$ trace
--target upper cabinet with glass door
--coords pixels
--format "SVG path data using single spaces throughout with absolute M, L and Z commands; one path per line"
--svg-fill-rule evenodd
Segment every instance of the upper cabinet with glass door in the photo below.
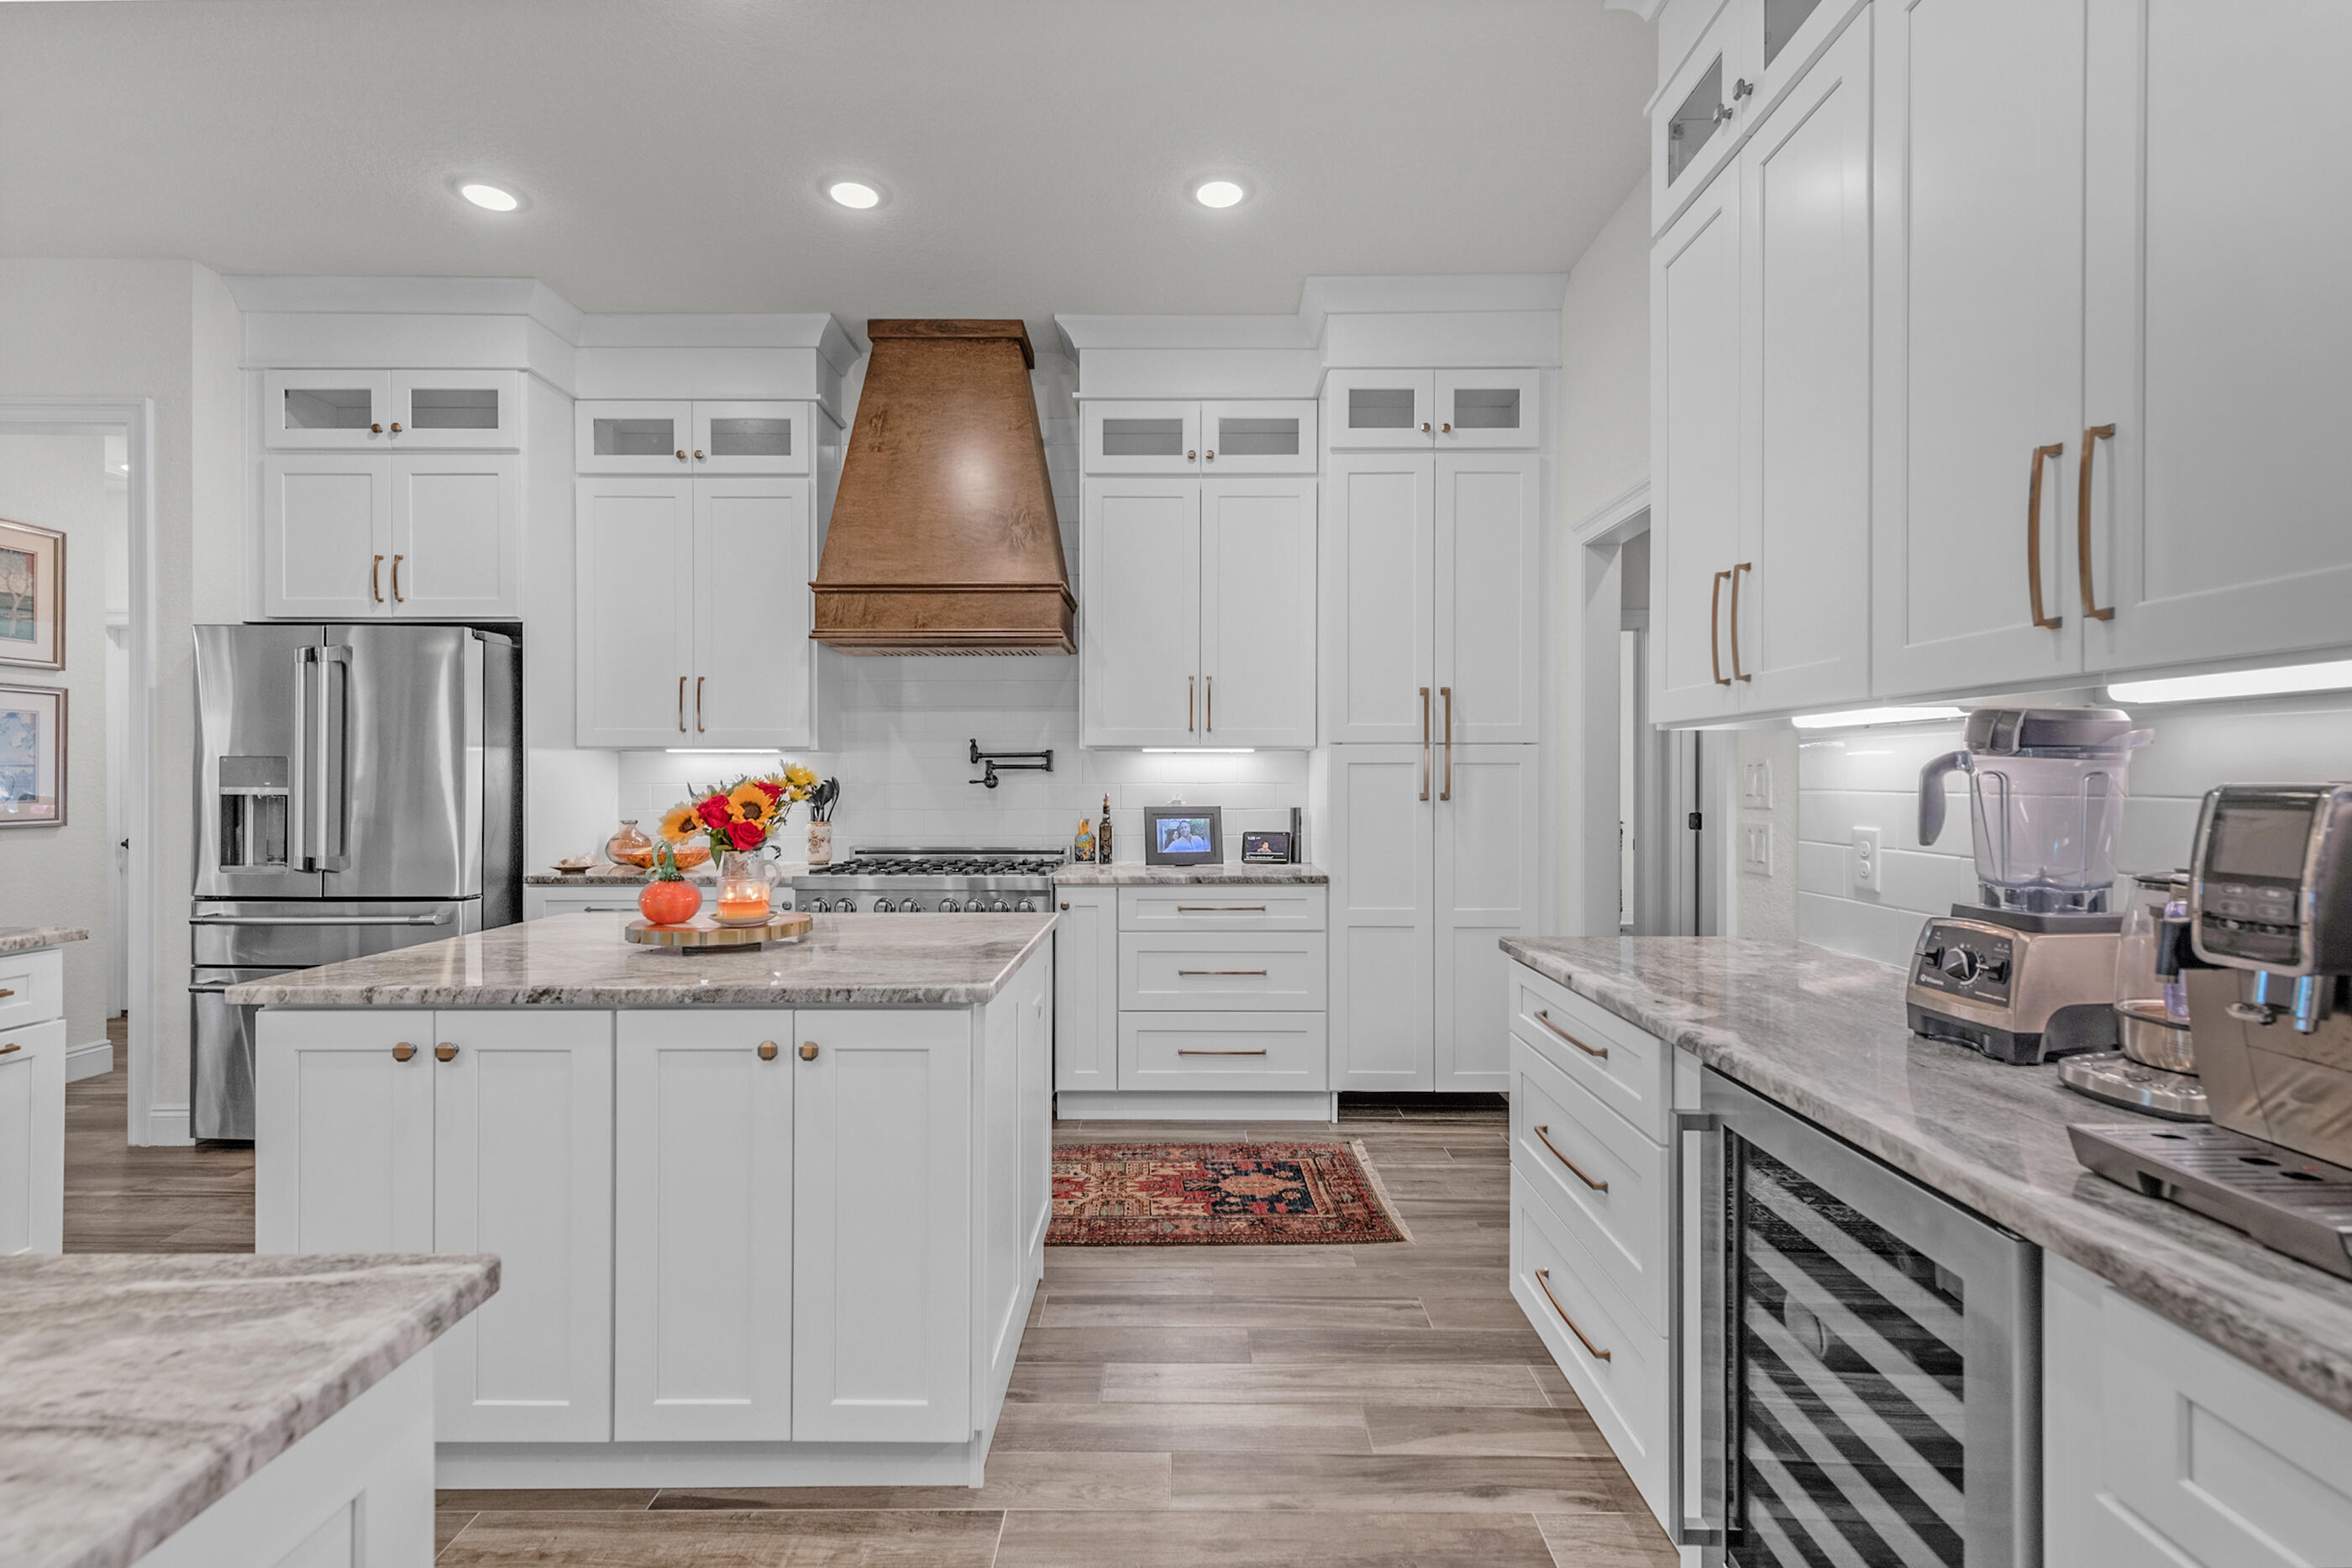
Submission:
M 520 373 L 509 371 L 447 370 L 401 371 L 327 369 L 264 371 L 261 417 L 264 446 L 275 449 L 331 448 L 517 450 L 520 444 Z
M 1129 400 L 1097 401 L 1084 405 L 1083 422 L 1086 471 L 1104 475 L 1312 475 L 1318 467 L 1316 407 L 1312 400 L 1242 400 L 1204 402 Z
M 1727 0 L 1652 103 L 1653 136 L 1652 220 L 1654 235 L 1662 235 L 1769 112 L 1866 0 Z
M 1540 445 L 1539 372 L 1531 369 L 1460 371 L 1397 370 L 1393 371 L 1333 370 L 1327 378 L 1330 448 L 1335 451 L 1426 448 L 1529 448 Z
M 583 400 L 575 404 L 577 470 L 583 473 L 659 475 L 676 476 L 804 474 L 811 470 L 811 405 L 798 402 L 756 402 Z

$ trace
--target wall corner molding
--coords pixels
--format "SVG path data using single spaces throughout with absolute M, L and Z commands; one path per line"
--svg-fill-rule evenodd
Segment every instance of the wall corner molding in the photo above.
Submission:
M 1623 525 L 1649 509 L 1651 480 L 1646 476 L 1594 509 L 1570 527 L 1571 537 L 1580 544 L 1601 543 Z

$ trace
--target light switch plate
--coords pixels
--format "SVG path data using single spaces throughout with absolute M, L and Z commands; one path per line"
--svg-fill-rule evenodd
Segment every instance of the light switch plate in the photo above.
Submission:
M 1742 824 L 1742 844 L 1739 869 L 1741 873 L 1769 878 L 1773 874 L 1772 830 L 1770 824 Z
M 1771 810 L 1773 805 L 1772 763 L 1768 759 L 1742 763 L 1742 809 L 1766 810 Z
M 1875 894 L 1882 889 L 1882 868 L 1879 829 L 1873 827 L 1856 826 L 1853 831 L 1851 860 L 1852 883 L 1855 890 Z

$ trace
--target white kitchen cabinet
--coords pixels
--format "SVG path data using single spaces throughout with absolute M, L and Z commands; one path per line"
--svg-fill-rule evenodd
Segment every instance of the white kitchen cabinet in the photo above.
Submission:
M 321 448 L 389 448 L 391 442 L 392 375 L 388 371 L 333 369 L 273 370 L 262 371 L 261 443 L 273 449 Z
M 1478 745 L 1440 748 L 1434 801 L 1433 1087 L 1441 1091 L 1503 1091 L 1509 1083 L 1507 961 L 1498 939 L 1536 931 L 1539 923 L 1538 747 Z
M 695 475 L 809 474 L 814 436 L 809 422 L 813 416 L 812 405 L 795 402 L 719 402 L 698 400 L 693 402 L 690 464 Z
M 1651 115 L 1651 210 L 1654 233 L 1662 233 L 1680 217 L 1694 197 L 1705 188 L 1737 152 L 1742 118 L 1751 111 L 1752 80 L 1756 68 L 1748 51 L 1748 34 L 1739 12 L 1761 0 L 1728 0 L 1653 100 Z
M 640 884 L 607 885 L 581 885 L 575 883 L 568 884 L 526 884 L 523 891 L 524 919 L 534 920 L 555 915 L 587 913 L 637 915 Z
M 2165 0 L 2097 0 L 2090 6 L 2084 241 L 2087 286 L 2084 412 L 2068 431 L 2064 493 L 2090 503 L 2059 548 L 2089 568 L 2058 611 L 2084 617 L 2084 665 L 2096 671 L 2316 649 L 2352 643 L 2352 537 L 2343 498 L 2352 491 L 2352 389 L 2342 371 L 2352 355 L 2352 312 L 2345 304 L 2342 259 L 2352 251 L 2352 211 L 2279 151 L 2310 133 L 2309 106 L 2331 99 L 2352 51 L 2352 8 L 2315 0 L 2234 5 L 2221 13 Z
M 325 448 L 386 451 L 405 448 L 456 448 L 514 451 L 521 445 L 521 373 L 516 371 L 439 369 L 375 370 L 270 369 L 262 372 L 261 444 L 271 449 Z
M 1112 1091 L 1118 1086 L 1118 1018 L 1117 998 L 1118 889 L 1108 887 L 1068 886 L 1055 889 L 1059 917 L 1055 931 L 1055 983 L 1053 1050 L 1053 1087 L 1055 1092 Z
M 614 1440 L 787 1440 L 792 1434 L 793 1093 L 797 1039 L 791 1009 L 677 1009 L 622 1011 L 616 1021 L 614 1243 Z
M 1424 451 L 1433 445 L 1435 417 L 1435 373 L 1427 370 L 1332 370 L 1325 379 L 1326 423 L 1328 447 L 1335 452 L 1398 448 Z
M 513 371 L 429 369 L 393 371 L 389 379 L 390 444 L 394 449 L 461 449 L 517 450 L 521 445 L 521 372 Z
M 794 401 L 606 400 L 583 400 L 574 404 L 576 469 L 581 474 L 659 476 L 804 475 L 811 474 L 818 413 L 814 404 Z
M 613 1437 L 614 1015 L 605 1011 L 501 1008 L 434 1014 L 432 1192 L 434 1251 L 499 1254 L 501 1288 L 489 1302 L 448 1331 L 436 1347 L 436 1437 L 443 1442 L 601 1442 Z
M 694 483 L 694 567 L 692 746 L 756 747 L 806 743 L 813 738 L 814 670 L 812 555 L 808 483 L 788 479 L 719 479 Z
M 452 454 L 387 456 L 366 453 L 322 452 L 266 456 L 261 461 L 262 609 L 269 616 L 348 620 L 412 617 L 433 619 L 509 619 L 520 613 L 520 458 L 509 454 Z
M 1222 476 L 1315 475 L 1318 460 L 1317 405 L 1313 399 L 1291 400 L 1227 400 L 1200 404 L 1199 425 L 1202 456 L 1201 472 L 1205 478 Z
M 263 457 L 260 471 L 264 613 L 275 616 L 309 615 L 323 619 L 367 620 L 391 612 L 383 568 L 391 553 L 391 465 L 386 459 L 347 452 Z
M 1192 475 L 1199 470 L 1201 404 L 1189 401 L 1117 400 L 1086 402 L 1081 410 L 1085 465 L 1087 473 L 1109 475 Z
M 1533 743 L 1541 737 L 1543 723 L 1539 687 L 1541 559 L 1540 463 L 1533 454 L 1440 454 L 1434 466 L 1433 666 L 1438 744 Z
M 61 1017 L 37 1023 L 11 1025 L 0 1030 L 0 1256 L 25 1253 L 56 1253 L 62 1249 L 65 1058 L 68 1051 L 67 1025 Z M 31 955 L 56 960 L 56 953 Z
M 1531 368 L 1496 370 L 1441 370 L 1433 372 L 1433 404 L 1438 424 L 1434 444 L 1440 451 L 1475 448 L 1532 448 L 1540 444 L 1540 374 Z
M 687 693 L 695 655 L 693 485 L 686 480 L 583 479 L 578 482 L 575 541 L 577 579 L 576 744 L 584 747 L 656 747 L 689 745 Z
M 1202 700 L 1201 741 L 1211 747 L 1306 747 L 1316 741 L 1317 483 L 1310 479 L 1225 479 L 1207 481 L 1202 485 L 1199 565 L 1199 640 Z
M 1317 411 L 1313 400 L 1228 400 L 1204 402 L 1121 399 L 1087 401 L 1082 411 L 1085 471 L 1100 475 L 1314 475 L 1318 465 Z
M 366 1009 L 327 1011 L 266 1010 L 257 1021 L 255 1250 L 262 1253 L 435 1251 L 435 1014 L 423 1009 Z
M 972 1307 L 971 1061 L 978 1019 L 964 1010 L 888 1009 L 804 1012 L 794 1058 L 793 1431 L 795 1441 L 962 1442 L 971 1432 Z

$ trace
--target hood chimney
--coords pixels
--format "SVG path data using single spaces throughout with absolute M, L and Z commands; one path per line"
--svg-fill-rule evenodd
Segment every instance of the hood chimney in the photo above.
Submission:
M 871 351 L 814 588 L 814 639 L 847 654 L 1024 654 L 1075 653 L 1075 612 L 1031 382 L 1034 351 L 1021 320 L 877 320 L 866 323 Z

